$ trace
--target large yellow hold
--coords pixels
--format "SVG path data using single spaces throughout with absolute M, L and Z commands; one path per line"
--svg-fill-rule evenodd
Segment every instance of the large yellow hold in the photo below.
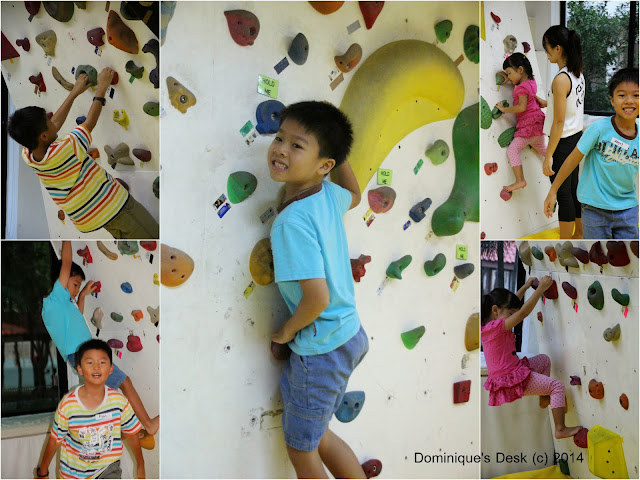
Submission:
M 401 40 L 384 45 L 368 57 L 356 72 L 347 89 L 340 107 L 352 122 L 354 130 L 354 144 L 348 160 L 356 176 L 361 192 L 365 189 L 369 181 L 393 147 L 407 135 L 425 124 L 455 117 L 460 110 L 464 99 L 464 82 L 456 65 L 444 52 L 432 44 L 417 40 Z M 408 161 L 414 163 L 414 158 Z

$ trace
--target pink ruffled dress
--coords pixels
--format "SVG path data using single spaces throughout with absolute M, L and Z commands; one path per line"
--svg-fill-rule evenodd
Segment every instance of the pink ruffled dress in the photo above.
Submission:
M 499 318 L 488 323 L 480 329 L 485 359 L 487 365 L 488 377 L 483 387 L 489 391 L 489 406 L 498 406 L 504 403 L 508 403 L 523 397 L 525 389 L 529 381 L 531 371 L 527 357 L 519 358 L 516 353 L 515 340 L 515 334 L 511 331 L 504 331 L 505 318 Z
M 529 138 L 543 135 L 543 130 L 545 115 L 536 99 L 537 87 L 535 80 L 530 79 L 515 86 L 513 92 L 513 106 L 518 105 L 520 95 L 527 95 L 527 106 L 525 111 L 520 113 L 516 113 L 516 131 L 514 136 L 519 137 L 525 137 Z

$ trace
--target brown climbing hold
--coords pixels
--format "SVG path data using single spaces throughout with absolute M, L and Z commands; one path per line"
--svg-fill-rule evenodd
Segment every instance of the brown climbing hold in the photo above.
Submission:
M 589 257 L 591 261 L 597 264 L 602 267 L 603 265 L 608 263 L 608 259 L 602 248 L 601 241 L 597 241 L 590 247 Z
M 57 216 L 60 221 L 64 221 L 65 217 L 65 215 L 64 211 L 60 209 L 58 212 Z
M 37 86 L 37 90 L 40 92 L 46 92 L 46 86 L 44 82 L 43 77 L 41 73 L 38 73 L 38 75 L 33 75 L 29 77 L 29 82 Z
M 253 280 L 259 285 L 266 286 L 273 282 L 275 277 L 274 270 L 273 257 L 271 247 L 271 243 L 269 238 L 264 238 L 258 241 L 252 250 L 249 263 L 250 272 Z
M 637 257 L 639 257 L 639 246 L 640 242 L 636 240 L 637 241 L 631 241 L 630 244 L 630 248 L 633 254 Z
M 55 80 L 64 88 L 70 92 L 73 88 L 74 84 L 70 82 L 67 81 L 60 73 L 55 66 L 52 66 L 52 73 Z
M 184 283 L 190 276 L 194 269 L 194 263 L 190 256 L 184 252 L 176 248 L 161 244 L 161 283 L 168 287 L 175 287 Z
M 604 396 L 604 387 L 602 383 L 603 382 L 599 382 L 594 379 L 591 379 L 588 386 L 589 392 L 589 394 L 595 399 L 602 399 Z
M 620 335 L 620 324 L 616 324 L 613 328 L 608 328 L 603 332 L 603 336 L 606 341 L 609 342 L 619 339 Z
M 380 13 L 384 5 L 385 1 L 359 1 L 359 6 L 364 19 L 365 23 L 367 29 L 371 29 Z
M 41 3 L 40 1 L 25 1 L 25 7 L 29 14 L 33 16 L 34 16 L 38 13 L 40 9 Z
M 30 50 L 30 42 L 28 38 L 26 37 L 23 39 L 17 39 L 16 41 L 16 45 L 21 47 L 27 52 L 31 51 Z
M 586 428 L 581 428 L 574 436 L 574 441 L 575 445 L 581 448 L 588 448 L 588 429 Z
M 532 266 L 532 256 L 531 249 L 528 242 L 526 241 L 525 241 L 520 244 L 519 251 L 519 255 L 521 260 L 525 265 Z
M 336 11 L 341 8 L 345 1 L 309 1 L 310 5 L 318 12 L 324 15 L 330 14 Z
M 115 253 L 111 251 L 107 248 L 103 242 L 99 241 L 97 241 L 97 246 L 100 252 L 102 252 L 105 256 L 111 260 L 115 260 L 118 258 L 118 254 Z
M 48 30 L 39 34 L 35 37 L 36 43 L 41 46 L 46 54 L 50 56 L 55 56 L 55 49 L 57 41 L 56 33 L 52 30 Z
M 353 278 L 355 282 L 360 282 L 360 279 L 366 274 L 365 265 L 371 261 L 371 256 L 365 255 L 360 255 L 358 259 L 350 259 L 352 274 Z
M 396 198 L 396 192 L 391 187 L 385 186 L 384 186 L 368 191 L 368 202 L 372 211 L 377 214 L 388 212 L 393 206 Z
M 196 99 L 192 92 L 191 92 L 173 77 L 167 77 L 166 81 L 168 90 L 168 94 L 172 105 L 182 113 L 185 114 L 188 108 L 196 104 Z
M 339 70 L 345 73 L 352 71 L 354 67 L 358 64 L 362 57 L 362 49 L 360 45 L 354 42 L 347 50 L 343 55 L 334 57 L 334 60 Z
M 109 13 L 107 23 L 107 36 L 108 42 L 117 48 L 128 53 L 134 54 L 138 54 L 139 50 L 138 42 L 135 33 L 126 25 L 115 11 L 111 10 Z
M 480 344 L 479 335 L 479 313 L 476 312 L 468 317 L 465 328 L 465 347 L 467 351 L 472 351 L 479 348 L 479 342 Z
M 69 1 L 56 1 L 54 2 L 43 2 L 43 5 L 48 14 L 53 18 L 63 23 L 70 21 L 73 16 L 74 10 L 74 3 Z
M 621 406 L 626 410 L 628 410 L 629 406 L 629 400 L 626 394 L 625 395 L 624 393 L 620 395 L 619 400 Z
M 543 294 L 545 298 L 553 300 L 558 298 L 558 291 L 556 282 L 553 280 L 551 285 Z
M 241 46 L 252 46 L 258 35 L 260 30 L 260 23 L 257 17 L 251 12 L 244 10 L 232 10 L 224 12 L 228 25 L 230 34 L 235 43 Z
M 117 164 L 130 165 L 134 165 L 133 160 L 129 156 L 129 146 L 125 143 L 120 143 L 115 149 L 109 146 L 110 145 L 105 145 L 104 150 L 108 157 L 108 164 L 113 167 Z
M 274 358 L 279 361 L 284 361 L 288 360 L 291 354 L 291 350 L 288 344 L 279 344 L 272 341 L 271 344 L 271 352 Z
M 103 39 L 105 32 L 101 27 L 97 27 L 87 32 L 87 39 L 89 43 L 97 47 L 101 47 L 105 43 Z
M 621 241 L 607 241 L 606 246 L 608 251 L 607 256 L 609 262 L 612 266 L 623 267 L 629 264 L 630 260 L 626 247 L 625 242 Z
M 539 322 L 543 325 L 543 316 L 542 312 L 538 312 L 537 314 L 537 318 Z
M 144 162 L 149 162 L 151 159 L 151 152 L 145 149 L 139 148 L 134 148 L 133 151 L 133 155 L 141 161 Z
M 568 296 L 573 299 L 577 299 L 577 292 L 576 288 L 571 285 L 570 283 L 566 281 L 562 283 L 562 287 L 567 296 Z
M 571 250 L 571 254 L 577 258 L 582 264 L 586 264 L 589 263 L 589 255 L 587 251 L 581 248 L 577 247 L 573 247 Z
M 555 250 L 553 246 L 550 245 L 546 247 L 545 248 L 544 250 L 547 255 L 549 259 L 549 261 L 553 262 L 557 259 L 557 255 Z
M 137 309 L 131 312 L 131 314 L 136 322 L 139 322 L 143 317 L 143 313 L 141 310 Z

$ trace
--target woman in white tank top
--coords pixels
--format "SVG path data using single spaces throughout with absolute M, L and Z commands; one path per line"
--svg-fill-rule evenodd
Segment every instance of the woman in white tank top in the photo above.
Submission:
M 567 157 L 575 147 L 582 133 L 584 107 L 585 81 L 582 72 L 582 54 L 580 38 L 576 32 L 563 26 L 553 26 L 546 31 L 543 37 L 543 44 L 549 61 L 558 65 L 560 70 L 553 80 L 549 89 L 547 101 L 539 100 L 542 106 L 547 108 L 546 117 L 543 132 L 550 137 L 543 166 L 544 175 L 549 176 L 551 183 Z M 582 238 L 581 205 L 577 198 L 578 168 L 569 176 L 558 190 L 558 214 L 561 239 Z

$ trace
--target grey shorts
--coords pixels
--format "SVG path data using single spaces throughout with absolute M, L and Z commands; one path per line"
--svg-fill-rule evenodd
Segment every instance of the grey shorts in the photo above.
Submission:
M 105 382 L 107 386 L 114 389 L 118 389 L 127 377 L 127 375 L 119 369 L 119 367 L 114 363 L 112 363 L 113 367 L 113 372 L 109 376 Z M 67 360 L 75 370 L 76 367 L 75 358 L 75 353 L 68 355 Z
M 100 475 L 95 478 L 112 479 L 118 479 L 122 478 L 122 471 L 120 466 L 120 462 L 119 460 L 109 465 Z
M 135 200 L 134 196 L 130 195 L 120 212 L 103 227 L 116 239 L 159 239 L 159 225 L 153 217 L 142 204 Z

